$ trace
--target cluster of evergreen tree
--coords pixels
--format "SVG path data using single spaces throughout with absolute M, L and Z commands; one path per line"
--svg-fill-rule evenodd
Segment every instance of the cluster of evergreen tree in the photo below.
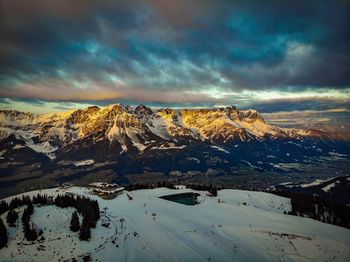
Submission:
M 6 246 L 7 244 L 8 239 L 6 226 L 4 224 L 1 218 L 0 219 L 0 249 Z
M 171 189 L 175 189 L 175 188 L 174 184 L 173 184 L 169 182 L 164 181 L 162 182 L 157 182 L 157 186 L 156 186 L 157 188 L 164 187 Z
M 169 182 L 163 181 L 164 182 L 146 183 L 138 183 L 126 186 L 125 188 L 127 191 L 131 191 L 143 189 L 152 189 L 156 188 L 165 187 L 171 189 L 175 189 L 175 185 Z M 217 196 L 217 191 L 222 189 L 218 187 L 215 187 L 212 185 L 189 184 L 188 185 L 187 183 L 186 188 L 190 188 L 194 190 L 203 191 L 208 191 L 211 195 L 216 196 Z
M 30 223 L 30 218 L 34 211 L 34 208 L 32 202 L 30 202 L 24 210 L 23 212 L 22 219 L 23 230 L 25 238 L 29 241 L 33 241 L 37 239 L 38 235 L 36 230 Z
M 128 191 L 131 191 L 143 189 L 152 189 L 156 188 L 165 187 L 171 189 L 175 189 L 175 185 L 169 182 L 163 181 L 164 182 L 146 183 L 138 183 L 129 185 L 124 188 Z
M 154 184 L 138 183 L 136 184 L 132 184 L 125 187 L 125 190 L 130 191 L 138 190 L 143 189 L 154 189 L 155 187 L 155 185 Z
M 188 184 L 187 183 L 186 188 L 188 188 L 199 191 L 207 191 L 213 196 L 217 196 L 217 191 L 222 189 L 218 187 L 214 187 L 213 185 L 206 185 L 192 184 Z
M 12 199 L 9 205 L 5 200 L 0 201 L 0 214 L 2 214 L 8 211 L 9 210 L 17 208 L 21 206 L 27 205 L 32 202 L 29 196 L 22 196 L 21 198 L 17 197 L 13 198 Z
M 83 217 L 82 226 L 81 224 L 79 235 L 80 240 L 89 240 L 91 237 L 91 229 L 90 231 L 91 224 L 91 220 L 89 218 L 85 217 Z
M 2 200 L 1 202 L 0 200 L 0 214 L 2 214 L 9 210 L 9 206 L 7 202 Z
M 79 235 L 81 240 L 88 240 L 91 236 L 91 232 L 90 228 L 95 228 L 96 224 L 100 217 L 100 211 L 98 203 L 96 200 L 92 200 L 88 198 L 79 196 L 75 197 L 72 195 L 65 195 L 61 196 L 57 196 L 54 201 L 55 205 L 62 208 L 70 207 L 74 207 L 77 211 L 79 213 L 83 216 L 83 220 L 80 229 L 80 233 Z M 76 218 L 74 212 L 71 221 L 71 225 L 72 227 L 72 221 L 75 225 L 77 217 L 78 219 L 78 227 L 79 225 L 79 219 L 77 215 Z M 74 224 L 73 229 L 76 229 L 76 227 Z
M 33 196 L 32 202 L 33 204 L 48 205 L 50 202 L 48 196 L 46 195 L 37 194 L 36 196 Z
M 91 225 L 91 221 L 89 218 L 85 217 L 83 217 L 83 220 L 81 226 L 80 225 L 78 214 L 76 211 L 74 212 L 73 212 L 70 224 L 70 227 L 71 231 L 76 232 L 80 231 L 79 232 L 79 236 L 80 240 L 89 240 L 91 237 L 91 231 L 90 229 Z
M 6 220 L 8 224 L 10 227 L 14 227 L 15 226 L 15 222 L 16 222 L 18 218 L 18 214 L 14 209 L 10 209 L 12 210 L 9 210 L 7 215 Z
M 31 199 L 29 196 L 24 196 L 20 198 L 17 197 L 13 198 L 9 204 L 5 201 L 0 201 L 0 215 L 8 211 L 7 222 L 12 227 L 18 218 L 18 213 L 13 209 L 26 205 L 28 206 L 24 210 L 22 217 L 22 221 L 25 238 L 30 241 L 37 240 L 38 234 L 35 228 L 30 224 L 30 218 L 34 211 L 34 207 L 33 204 L 48 205 L 54 204 L 55 205 L 62 208 L 73 207 L 78 211 L 73 213 L 71 221 L 70 229 L 75 232 L 80 231 L 79 235 L 81 240 L 88 240 L 91 236 L 91 232 L 90 228 L 95 228 L 96 224 L 100 217 L 100 209 L 97 201 L 85 197 L 69 195 L 58 195 L 54 200 L 46 195 L 42 195 L 38 194 Z M 77 212 L 83 216 L 83 221 L 80 227 L 79 218 Z M 7 233 L 6 238 L 7 240 Z
M 79 230 L 80 228 L 80 224 L 78 215 L 76 211 L 74 211 L 72 215 L 72 216 L 70 224 L 70 230 L 74 232 L 80 231 Z
M 60 196 L 60 195 L 55 198 L 54 203 L 57 206 L 62 208 L 71 207 L 75 208 L 83 217 L 87 217 L 87 219 L 91 220 L 92 227 L 95 227 L 97 221 L 99 220 L 100 216 L 100 211 L 98 203 L 96 200 L 92 200 L 88 198 L 79 196 L 75 197 L 72 195 L 66 195 Z
M 291 199 L 292 210 L 290 213 L 291 215 L 302 216 L 306 216 L 313 219 L 321 221 L 325 223 L 333 224 L 344 227 L 350 228 L 350 207 L 344 204 L 325 199 L 316 195 L 312 195 L 298 192 L 282 191 L 273 191 L 269 193 L 271 193 L 282 196 L 287 197 Z
M 48 205 L 49 203 L 49 199 L 47 195 L 43 195 L 37 194 L 35 197 L 34 195 L 32 199 L 28 196 L 16 197 L 12 198 L 11 202 L 9 204 L 5 201 L 4 200 L 0 201 L 0 214 L 2 214 L 8 211 L 9 210 L 16 209 L 16 208 L 30 204 L 35 204 Z

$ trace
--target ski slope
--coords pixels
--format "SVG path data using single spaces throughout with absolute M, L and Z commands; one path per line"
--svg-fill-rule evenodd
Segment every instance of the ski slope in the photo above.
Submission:
M 82 255 L 90 254 L 93 261 L 350 261 L 350 230 L 305 218 L 285 215 L 283 211 L 289 211 L 291 207 L 289 199 L 265 193 L 236 190 L 220 190 L 217 197 L 208 197 L 205 192 L 200 192 L 200 205 L 188 206 L 158 198 L 163 195 L 187 192 L 198 192 L 188 189 L 171 190 L 163 188 L 125 192 L 113 200 L 104 200 L 89 193 L 87 188 L 72 187 L 67 189 L 54 189 L 40 190 L 41 194 L 57 195 L 68 192 L 81 195 L 86 195 L 99 201 L 100 209 L 107 212 L 92 231 L 92 239 L 87 242 L 79 241 L 77 233 L 70 232 L 69 225 L 73 208 L 63 209 L 54 206 L 36 207 L 31 220 L 44 231 L 45 241 L 32 244 L 24 241 L 20 220 L 17 221 L 17 228 L 8 227 L 9 235 L 8 248 L 0 249 L 0 261 L 71 261 L 72 257 L 82 262 Z M 102 221 L 110 221 L 109 229 L 101 226 Z M 26 194 L 38 194 L 38 190 Z M 129 200 L 127 193 L 134 199 Z

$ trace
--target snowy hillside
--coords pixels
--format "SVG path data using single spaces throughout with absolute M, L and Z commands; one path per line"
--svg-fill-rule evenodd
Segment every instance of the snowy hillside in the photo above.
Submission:
M 105 200 L 89 194 L 87 188 L 72 187 L 65 190 L 56 188 L 27 193 L 33 195 L 37 193 L 55 195 L 69 192 L 74 194 L 85 195 L 98 200 L 101 211 L 106 211 L 99 221 L 96 228 L 92 230 L 92 237 L 89 242 L 79 241 L 77 234 L 68 230 L 73 209 L 62 209 L 55 206 L 36 207 L 32 219 L 33 223 L 44 231 L 45 240 L 41 243 L 31 244 L 24 240 L 19 218 L 16 229 L 8 227 L 9 239 L 8 247 L 0 250 L 0 261 L 71 261 L 73 257 L 82 262 L 82 255 L 90 254 L 93 261 L 350 261 L 350 231 L 346 229 L 305 218 L 286 215 L 282 213 L 291 209 L 289 199 L 265 193 L 234 190 L 220 190 L 217 197 L 208 197 L 205 192 L 199 192 L 200 204 L 192 206 L 184 205 L 159 198 L 159 196 L 192 191 L 188 189 L 172 190 L 164 188 L 126 192 L 112 200 Z M 101 222 L 110 222 L 109 228 L 101 227 Z M 129 200 L 127 193 L 134 199 Z M 2 214 L 3 221 L 6 214 Z

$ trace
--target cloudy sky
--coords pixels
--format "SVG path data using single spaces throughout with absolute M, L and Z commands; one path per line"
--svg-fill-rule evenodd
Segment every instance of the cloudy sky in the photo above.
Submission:
M 74 107 L 84 107 L 92 104 L 103 105 L 119 102 L 134 105 L 142 103 L 154 107 L 207 107 L 236 105 L 240 108 L 254 108 L 269 114 L 279 112 L 309 113 L 324 120 L 347 115 L 350 109 L 350 2 L 346 0 L 243 1 L 205 0 L 142 0 L 138 1 L 46 0 L 0 0 L 0 107 L 4 109 L 15 109 L 36 112 L 60 111 Z

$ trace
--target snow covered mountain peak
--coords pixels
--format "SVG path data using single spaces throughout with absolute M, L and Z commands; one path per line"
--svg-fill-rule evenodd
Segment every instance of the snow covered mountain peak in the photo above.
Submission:
M 260 113 L 255 110 L 240 110 L 233 106 L 224 108 L 202 109 L 184 109 L 178 110 L 167 108 L 156 110 L 140 105 L 136 107 L 120 104 L 115 104 L 104 107 L 91 106 L 86 108 L 57 113 L 38 115 L 23 112 L 0 110 L 0 138 L 4 139 L 12 135 L 34 150 L 48 155 L 52 158 L 55 151 L 63 150 L 67 152 L 74 147 L 106 141 L 115 145 L 121 153 L 131 149 L 141 152 L 148 147 L 154 146 L 159 147 L 166 143 L 171 143 L 177 146 L 185 145 L 192 142 L 199 142 L 219 144 L 238 141 L 264 140 L 270 138 L 296 139 L 305 137 L 324 138 L 328 135 L 316 130 L 306 130 L 282 128 L 266 123 Z

